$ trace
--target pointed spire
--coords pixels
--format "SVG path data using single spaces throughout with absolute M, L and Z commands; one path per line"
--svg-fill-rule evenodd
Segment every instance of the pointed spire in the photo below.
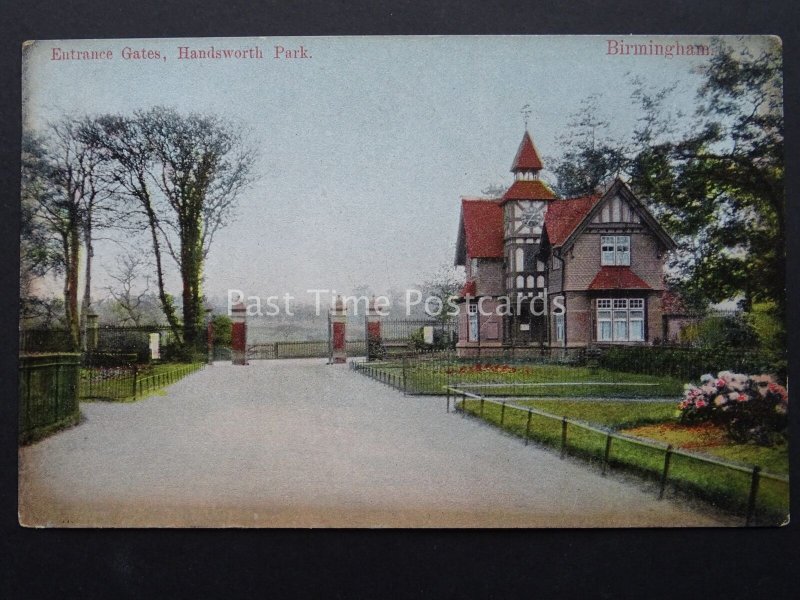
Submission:
M 514 160 L 511 171 L 515 172 L 530 170 L 541 170 L 543 166 L 531 138 L 530 134 L 526 130 Z

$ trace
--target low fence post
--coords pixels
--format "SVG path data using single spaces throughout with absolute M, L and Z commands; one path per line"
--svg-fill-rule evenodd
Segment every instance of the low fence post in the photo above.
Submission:
M 466 394 L 462 393 L 462 401 L 461 406 L 462 418 L 465 416 L 466 412 L 466 404 L 465 406 L 466 398 Z
M 138 365 L 134 364 L 133 368 L 132 391 L 134 400 L 137 399 L 137 393 Z
M 560 457 L 563 458 L 566 452 L 567 436 L 567 418 L 563 416 L 562 421 L 561 444 L 561 448 Z
M 607 435 L 604 454 L 603 464 L 602 471 L 602 475 L 605 476 L 606 474 L 608 464 L 612 442 L 612 437 L 610 431 Z
M 500 424 L 501 428 L 504 424 L 504 418 L 506 406 L 506 402 L 504 401 L 503 400 L 501 407 L 501 411 Z
M 666 447 L 664 465 L 661 478 L 660 485 L 659 499 L 663 499 L 667 482 L 673 447 L 671 444 Z
M 756 503 L 759 485 L 761 467 L 757 465 L 753 467 L 749 498 L 748 501 L 747 513 L 745 522 L 745 526 L 750 526 L 751 523 L 755 514 Z
M 529 440 L 530 428 L 532 416 L 532 412 L 529 408 L 528 413 L 525 434 L 525 445 L 528 445 Z
M 480 401 L 480 417 L 483 418 L 484 416 L 484 400 L 485 400 L 483 396 L 481 396 Z

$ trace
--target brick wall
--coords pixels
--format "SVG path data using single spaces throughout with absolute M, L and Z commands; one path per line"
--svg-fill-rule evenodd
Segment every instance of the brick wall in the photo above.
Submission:
M 564 266 L 564 290 L 586 290 L 601 268 L 600 243 L 602 233 L 584 232 L 576 241 L 565 257 Z M 657 258 L 659 249 L 657 239 L 649 233 L 631 233 L 631 270 L 655 290 L 663 290 L 663 258 Z
M 476 280 L 476 295 L 500 295 L 505 293 L 502 264 L 502 260 L 498 259 L 484 259 L 478 259 L 478 274 Z

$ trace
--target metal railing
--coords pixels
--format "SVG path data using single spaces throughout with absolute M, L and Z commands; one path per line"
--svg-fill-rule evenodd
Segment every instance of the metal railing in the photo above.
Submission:
M 567 453 L 601 461 L 602 475 L 611 467 L 619 467 L 637 472 L 645 476 L 657 478 L 659 499 L 663 498 L 667 487 L 688 491 L 735 513 L 744 514 L 745 526 L 756 524 L 758 520 L 772 524 L 780 524 L 788 515 L 789 477 L 765 472 L 758 466 L 746 466 L 682 450 L 665 443 L 634 437 L 578 420 L 549 413 L 536 408 L 519 406 L 505 400 L 491 398 L 451 386 L 446 386 L 446 408 L 467 415 L 476 416 L 522 437 L 526 446 L 530 440 L 558 448 L 562 459 Z
M 52 430 L 75 423 L 80 417 L 77 393 L 80 365 L 80 355 L 73 353 L 63 354 L 42 354 L 31 356 L 21 356 L 19 360 L 19 391 L 20 395 L 19 414 L 19 443 L 26 443 L 42 437 Z
M 81 399 L 126 400 L 137 400 L 156 390 L 175 383 L 184 377 L 204 367 L 204 363 L 193 363 L 189 364 L 178 364 L 160 365 L 156 370 L 143 368 L 136 365 L 129 367 L 95 369 L 91 368 L 82 368 L 80 381 L 79 394 Z

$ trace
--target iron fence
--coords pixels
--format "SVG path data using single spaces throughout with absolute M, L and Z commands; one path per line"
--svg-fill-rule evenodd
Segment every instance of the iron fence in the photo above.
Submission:
M 327 358 L 329 354 L 329 342 L 325 340 L 312 340 L 308 341 L 271 341 L 247 345 L 247 360 L 256 359 L 312 358 Z M 364 356 L 366 352 L 366 342 L 362 340 L 347 340 L 346 344 L 348 356 Z
M 85 367 L 81 369 L 79 392 L 79 398 L 86 400 L 92 399 L 101 400 L 135 400 L 143 397 L 155 390 L 175 383 L 184 377 L 204 367 L 204 363 L 192 363 L 190 364 L 178 364 L 158 365 L 154 367 L 141 366 L 136 364 L 118 367 Z
M 79 383 L 80 355 L 74 353 L 42 354 L 20 357 L 19 366 L 19 443 L 26 443 L 42 437 L 52 430 L 75 423 L 79 418 L 77 391 Z
M 24 328 L 19 331 L 19 354 L 26 354 L 44 352 L 66 352 L 81 351 L 83 364 L 132 363 L 130 356 L 134 356 L 133 362 L 148 363 L 154 358 L 151 347 L 152 341 L 151 336 L 157 333 L 158 359 L 181 362 L 194 358 L 187 355 L 185 344 L 179 344 L 175 335 L 169 327 L 164 325 L 142 326 L 122 326 L 102 325 L 95 328 L 87 328 L 83 333 L 82 348 L 75 350 L 69 330 L 62 328 Z M 207 330 L 201 327 L 196 334 L 194 347 L 188 350 L 190 354 L 201 355 L 207 352 Z
M 682 450 L 667 444 L 626 435 L 610 429 L 529 407 L 522 407 L 506 400 L 495 399 L 454 387 L 447 386 L 446 391 L 446 410 L 450 413 L 451 406 L 462 414 L 478 417 L 521 437 L 526 445 L 532 440 L 544 445 L 558 448 L 561 457 L 571 455 L 599 462 L 602 474 L 606 475 L 609 468 L 619 468 L 635 472 L 656 481 L 659 499 L 663 498 L 668 487 L 678 492 L 688 492 L 711 502 L 722 509 L 743 515 L 745 525 L 777 525 L 785 522 L 789 509 L 789 477 L 765 472 L 758 466 L 746 466 Z
M 781 372 L 771 367 L 759 352 L 719 352 L 715 354 L 689 349 L 680 349 L 677 354 L 665 353 L 662 347 L 630 347 L 618 352 L 614 349 L 577 349 L 566 352 L 536 352 L 524 355 L 518 352 L 482 357 L 461 357 L 449 350 L 429 350 L 365 363 L 353 362 L 352 368 L 364 374 L 394 386 L 408 394 L 427 394 L 440 395 L 446 386 L 454 385 L 490 396 L 589 397 L 616 398 L 666 398 L 677 399 L 682 395 L 685 382 L 698 382 L 700 375 L 709 372 L 715 374 L 722 370 L 737 370 L 753 375 L 764 373 L 776 374 L 778 382 L 784 382 Z

